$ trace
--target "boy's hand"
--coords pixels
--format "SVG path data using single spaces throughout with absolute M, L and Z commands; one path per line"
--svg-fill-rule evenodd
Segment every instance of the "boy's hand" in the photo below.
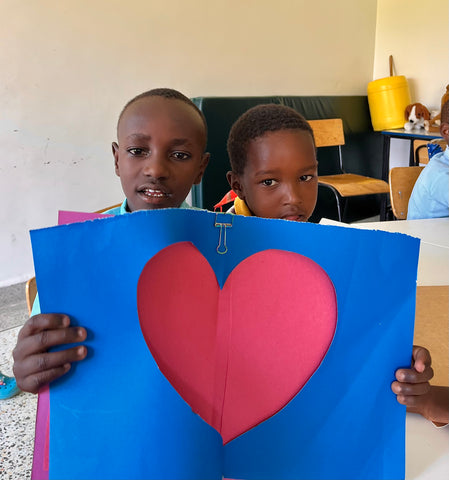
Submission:
M 71 362 L 84 359 L 87 354 L 87 347 L 79 346 L 60 351 L 48 353 L 48 348 L 60 345 L 80 342 L 86 340 L 87 332 L 83 327 L 70 327 L 70 320 L 67 315 L 59 314 L 40 314 L 29 318 L 19 332 L 17 344 L 13 352 L 14 363 L 13 370 L 18 386 L 21 390 L 33 393 L 37 393 L 42 387 L 66 373 L 71 368 Z
M 423 347 L 418 346 L 414 346 L 412 354 L 412 363 L 410 369 L 398 369 L 395 374 L 397 381 L 393 382 L 391 386 L 392 390 L 397 396 L 398 402 L 407 406 L 407 410 L 424 415 L 424 411 L 427 403 L 427 395 L 430 390 L 429 380 L 433 377 L 433 370 L 431 367 L 431 356 L 428 350 Z

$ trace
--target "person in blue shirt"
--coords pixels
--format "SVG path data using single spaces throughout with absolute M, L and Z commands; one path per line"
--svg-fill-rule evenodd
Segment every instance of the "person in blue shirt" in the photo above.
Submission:
M 408 205 L 407 220 L 447 217 L 449 216 L 449 147 L 447 146 L 444 152 L 438 153 L 431 157 L 428 163 L 419 176 L 414 186 Z M 441 118 L 440 132 L 446 143 L 449 144 L 449 101 L 446 101 L 442 107 Z
M 193 184 L 200 182 L 209 160 L 209 154 L 205 152 L 207 135 L 206 121 L 201 111 L 186 96 L 173 89 L 154 89 L 137 96 L 126 104 L 119 117 L 117 128 L 118 141 L 112 144 L 116 173 L 119 177 L 126 198 L 122 206 L 103 213 L 120 214 L 143 210 L 167 208 L 189 208 L 185 200 Z M 31 316 L 19 332 L 17 344 L 13 352 L 14 362 L 13 371 L 20 390 L 36 393 L 44 386 L 68 372 L 72 362 L 83 360 L 88 353 L 84 344 L 55 352 L 48 352 L 50 347 L 85 341 L 87 333 L 84 327 L 70 327 L 70 318 L 63 314 L 40 314 L 39 304 L 35 302 Z

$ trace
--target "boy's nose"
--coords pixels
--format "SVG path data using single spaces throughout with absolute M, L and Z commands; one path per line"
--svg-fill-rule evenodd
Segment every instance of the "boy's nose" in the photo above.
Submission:
M 164 156 L 155 152 L 153 152 L 145 159 L 142 171 L 144 175 L 149 176 L 155 178 L 164 178 L 168 176 L 168 168 L 167 161 Z
M 295 185 L 294 186 L 290 186 L 286 187 L 285 196 L 285 204 L 290 205 L 296 205 L 302 203 L 302 198 L 299 186 Z

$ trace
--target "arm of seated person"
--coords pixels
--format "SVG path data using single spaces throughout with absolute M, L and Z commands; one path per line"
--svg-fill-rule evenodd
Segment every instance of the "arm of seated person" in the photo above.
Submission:
M 421 414 L 427 419 L 433 422 L 437 426 L 443 426 L 449 424 L 449 387 L 441 386 L 434 386 L 433 384 L 427 394 L 422 396 L 414 407 L 408 407 L 408 411 Z

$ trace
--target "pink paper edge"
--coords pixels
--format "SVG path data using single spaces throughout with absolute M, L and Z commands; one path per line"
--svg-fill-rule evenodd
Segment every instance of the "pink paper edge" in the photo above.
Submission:
M 109 217 L 114 216 L 110 214 L 94 213 L 80 212 L 72 211 L 58 211 L 58 225 L 68 224 L 86 221 L 87 220 L 92 220 L 100 218 Z
M 50 406 L 49 387 L 47 386 L 42 388 L 38 395 L 37 411 L 36 416 L 34 450 L 32 467 L 31 480 L 49 480 L 49 475 L 48 463 L 49 447 L 47 429 L 49 420 Z

